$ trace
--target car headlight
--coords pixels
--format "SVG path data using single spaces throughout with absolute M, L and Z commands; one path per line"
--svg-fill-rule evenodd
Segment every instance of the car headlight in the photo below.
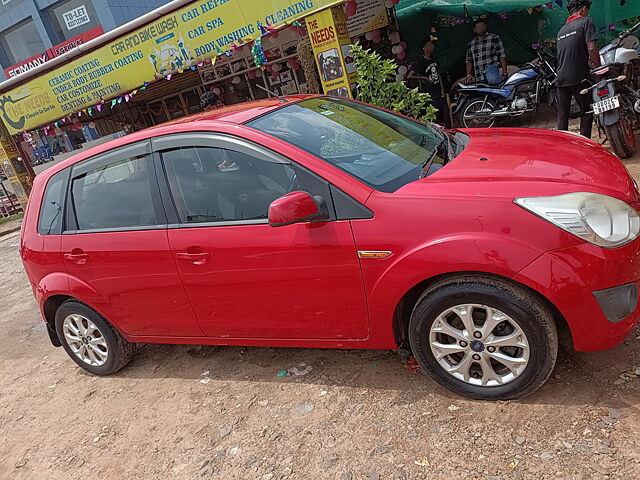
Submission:
M 640 215 L 630 205 L 618 199 L 605 195 L 583 192 L 578 192 L 563 195 L 548 197 L 516 198 L 515 203 L 568 232 L 586 241 L 604 248 L 616 248 L 627 244 L 636 239 L 640 233 Z

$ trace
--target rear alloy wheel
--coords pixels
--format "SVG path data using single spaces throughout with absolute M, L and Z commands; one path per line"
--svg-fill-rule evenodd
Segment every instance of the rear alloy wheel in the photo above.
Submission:
M 98 313 L 86 305 L 74 300 L 70 300 L 63 303 L 56 312 L 55 321 L 56 332 L 66 352 L 79 366 L 96 375 L 110 375 L 120 370 L 130 361 L 135 351 L 135 345 L 130 343 Z
M 537 390 L 550 376 L 556 361 L 558 344 L 556 327 L 549 309 L 535 296 L 523 288 L 504 281 L 482 277 L 464 276 L 434 285 L 419 300 L 413 312 L 409 327 L 409 338 L 413 353 L 424 370 L 437 382 L 456 393 L 476 399 L 501 400 L 520 398 Z

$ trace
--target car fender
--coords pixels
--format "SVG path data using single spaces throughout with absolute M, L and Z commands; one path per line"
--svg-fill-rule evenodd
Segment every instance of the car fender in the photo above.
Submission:
M 63 295 L 72 297 L 99 311 L 101 306 L 106 304 L 107 300 L 94 288 L 78 278 L 63 272 L 56 272 L 46 276 L 41 280 L 36 288 L 36 298 L 39 304 L 44 318 L 44 305 L 47 299 L 57 295 Z
M 495 275 L 507 278 L 513 278 L 524 268 L 545 252 L 518 239 L 507 238 L 503 235 L 474 233 L 450 236 L 433 239 L 399 255 L 393 255 L 388 258 L 386 267 L 373 279 L 367 276 L 367 266 L 363 265 L 368 296 L 371 319 L 372 335 L 387 346 L 381 348 L 394 348 L 386 345 L 385 339 L 393 339 L 393 319 L 395 310 L 400 301 L 412 288 L 425 281 L 442 275 L 467 272 L 474 272 Z

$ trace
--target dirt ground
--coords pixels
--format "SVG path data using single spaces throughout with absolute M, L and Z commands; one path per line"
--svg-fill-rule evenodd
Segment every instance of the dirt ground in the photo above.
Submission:
M 0 479 L 199 479 L 398 479 L 629 479 L 640 478 L 640 329 L 636 329 L 623 345 L 610 352 L 590 353 L 561 352 L 550 382 L 537 393 L 521 401 L 490 403 L 465 400 L 444 390 L 420 372 L 408 372 L 393 352 L 143 345 L 134 361 L 115 377 L 94 378 L 77 367 L 60 348 L 52 348 L 21 266 L 16 233 L 0 238 L 0 451 Z M 278 377 L 277 373 L 304 364 L 314 367 L 307 375 Z M 640 180 L 640 155 L 625 163 Z

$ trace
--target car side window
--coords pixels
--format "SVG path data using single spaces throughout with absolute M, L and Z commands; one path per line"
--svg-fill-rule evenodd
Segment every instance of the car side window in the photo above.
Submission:
M 61 234 L 62 228 L 64 197 L 64 187 L 69 174 L 67 169 L 57 173 L 50 178 L 48 182 L 43 196 L 38 223 L 38 233 L 41 235 L 50 235 Z
M 150 168 L 151 164 L 149 155 L 140 155 L 128 158 L 118 159 L 89 171 L 73 179 L 72 184 L 72 203 L 79 230 L 111 229 L 152 226 L 159 224 L 155 211 L 152 198 Z
M 328 184 L 295 164 L 270 162 L 245 153 L 229 149 L 209 147 L 182 147 L 161 152 L 162 158 L 170 189 L 181 223 L 199 223 L 262 220 L 267 219 L 269 206 L 274 200 L 287 193 L 301 189 L 313 195 L 322 195 L 326 200 L 330 199 Z

